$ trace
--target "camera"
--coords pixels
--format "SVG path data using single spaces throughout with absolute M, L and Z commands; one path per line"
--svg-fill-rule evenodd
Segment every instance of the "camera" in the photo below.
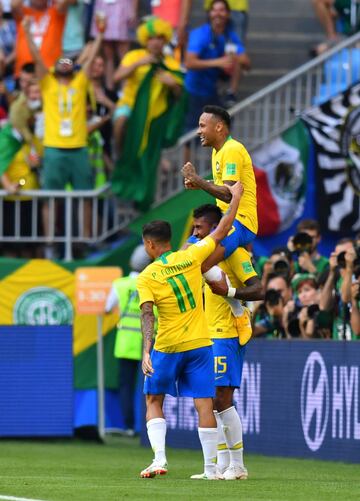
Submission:
M 290 270 L 290 266 L 289 263 L 286 258 L 281 258 L 281 257 L 276 261 L 274 262 L 273 267 L 274 272 L 284 274 L 289 274 Z
M 282 298 L 281 294 L 278 290 L 274 289 L 270 289 L 266 291 L 264 298 L 264 303 L 270 306 L 275 306 L 279 304 L 282 300 Z
M 293 252 L 296 256 L 300 256 L 302 253 L 306 252 L 310 254 L 313 250 L 313 239 L 308 233 L 304 232 L 300 232 L 295 235 L 294 236 L 292 241 L 294 249 Z
M 354 248 L 356 253 L 356 257 L 353 263 L 354 271 L 354 275 L 360 276 L 360 247 L 356 246 Z M 346 267 L 346 258 L 345 260 L 346 251 L 341 251 L 337 256 L 337 264 L 338 268 L 343 269 L 347 268 Z
M 347 268 L 346 267 L 346 262 L 345 257 L 346 251 L 342 251 L 344 252 L 340 252 L 337 256 L 337 264 L 338 268 L 343 269 Z
M 307 307 L 307 314 L 310 320 L 311 319 L 315 319 L 315 318 L 317 314 L 320 310 L 319 305 L 317 304 L 312 304 Z

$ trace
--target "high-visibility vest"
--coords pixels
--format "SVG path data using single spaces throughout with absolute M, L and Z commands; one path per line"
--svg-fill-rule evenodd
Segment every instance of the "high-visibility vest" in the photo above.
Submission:
M 139 298 L 136 288 L 136 277 L 128 277 L 116 279 L 113 284 L 119 301 L 120 315 L 120 319 L 115 344 L 114 353 L 115 357 L 136 360 L 141 360 L 142 356 L 142 341 Z

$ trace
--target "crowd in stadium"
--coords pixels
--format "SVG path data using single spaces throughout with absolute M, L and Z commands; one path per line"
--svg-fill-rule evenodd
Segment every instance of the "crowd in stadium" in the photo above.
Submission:
M 144 143 L 145 132 L 135 150 L 126 139 L 137 125 L 130 117 L 144 105 L 142 100 L 137 108 L 138 89 L 148 87 L 148 116 L 141 117 L 144 132 L 149 119 L 170 105 L 163 100 L 164 92 L 178 98 L 185 87 L 189 103 L 181 128 L 177 127 L 175 140 L 184 132 L 195 128 L 204 105 L 220 105 L 231 107 L 236 101 L 242 72 L 250 68 L 251 63 L 245 49 L 248 18 L 248 2 L 204 1 L 203 25 L 189 29 L 193 2 L 189 0 L 160 1 L 136 0 L 59 0 L 52 2 L 45 0 L 13 0 L 0 3 L 0 120 L 0 165 L 1 185 L 9 194 L 4 203 L 4 235 L 11 235 L 14 227 L 13 199 L 22 191 L 42 188 L 48 190 L 89 190 L 101 186 L 114 176 L 114 191 L 120 196 L 125 195 L 129 180 L 123 177 L 131 168 L 131 155 L 137 156 Z M 319 226 L 315 222 L 305 221 L 299 224 L 298 232 L 286 247 L 272 250 L 270 258 L 253 258 L 266 292 L 264 302 L 254 310 L 254 336 L 351 339 L 360 336 L 357 240 L 341 239 L 329 259 L 318 254 L 317 245 L 320 240 Z M 333 10 L 329 10 L 331 2 L 314 0 L 315 11 L 324 27 L 329 46 L 339 39 Z M 91 206 L 84 202 L 84 237 L 91 235 Z M 41 217 L 45 236 L 49 228 L 48 204 L 43 202 Z M 31 200 L 23 200 L 22 212 L 29 215 Z M 149 204 L 148 193 L 139 201 L 139 206 Z M 148 83 L 145 77 L 155 64 L 155 69 Z M 340 2 L 335 2 L 333 7 L 341 14 Z M 226 83 L 221 86 L 223 93 L 219 94 L 219 81 Z
M 359 306 L 360 292 L 359 288 L 360 266 L 359 237 L 339 239 L 329 258 L 320 254 L 317 247 L 321 239 L 319 224 L 314 220 L 301 220 L 297 227 L 298 233 L 289 239 L 288 245 L 273 249 L 269 257 L 257 259 L 257 269 L 261 273 L 265 294 L 264 301 L 255 307 L 253 319 L 253 333 L 254 337 L 351 340 L 360 339 L 360 313 Z

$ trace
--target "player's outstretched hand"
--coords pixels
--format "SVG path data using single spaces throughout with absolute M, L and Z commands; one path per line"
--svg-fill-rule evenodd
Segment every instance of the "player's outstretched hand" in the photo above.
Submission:
M 144 375 L 150 377 L 151 377 L 154 371 L 149 353 L 145 353 L 143 354 L 142 365 L 142 370 Z
M 235 200 L 240 200 L 241 197 L 244 191 L 244 188 L 241 182 L 239 181 L 232 185 L 233 186 L 227 185 L 227 187 L 230 191 L 232 195 L 232 197 L 235 197 Z
M 227 296 L 228 290 L 228 286 L 225 273 L 222 272 L 222 276 L 221 280 L 217 281 L 207 282 L 210 288 L 213 293 L 222 296 Z

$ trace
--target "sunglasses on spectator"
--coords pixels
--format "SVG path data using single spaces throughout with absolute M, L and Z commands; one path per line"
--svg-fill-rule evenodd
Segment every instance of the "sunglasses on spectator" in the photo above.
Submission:
M 73 65 L 73 61 L 69 58 L 60 58 L 57 62 L 57 64 L 61 64 L 70 65 L 72 66 Z

